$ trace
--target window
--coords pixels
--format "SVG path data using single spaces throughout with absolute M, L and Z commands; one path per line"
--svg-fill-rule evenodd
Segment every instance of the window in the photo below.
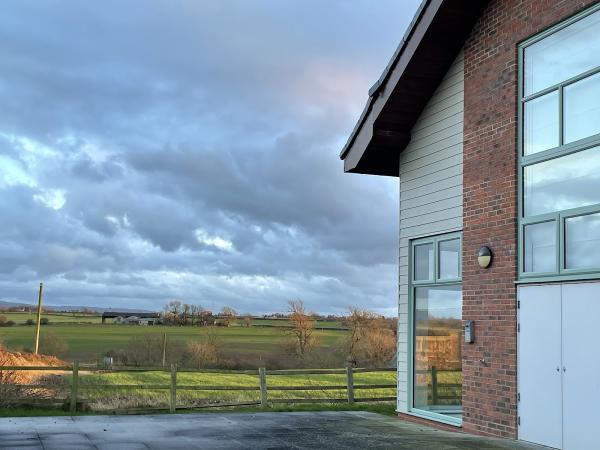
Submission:
M 519 230 L 519 273 L 521 279 L 547 277 L 592 276 L 600 270 L 600 226 L 600 33 L 596 32 L 600 25 L 600 6 L 597 5 L 520 45 L 519 122 L 520 197 Z
M 462 329 L 461 238 L 459 233 L 450 234 L 415 240 L 411 242 L 411 291 L 413 318 L 413 332 L 412 409 L 413 413 L 455 424 L 460 424 L 462 407 L 462 369 L 461 346 Z

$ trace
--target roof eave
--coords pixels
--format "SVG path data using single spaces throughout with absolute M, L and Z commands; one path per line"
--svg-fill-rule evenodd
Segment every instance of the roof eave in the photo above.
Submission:
M 344 171 L 348 172 L 390 176 L 398 176 L 400 153 L 410 141 L 410 131 L 423 108 L 449 67 L 487 2 L 483 0 L 476 2 L 465 0 L 424 0 L 420 6 L 404 37 L 382 75 L 369 91 L 369 98 L 361 115 L 339 157 L 344 161 Z

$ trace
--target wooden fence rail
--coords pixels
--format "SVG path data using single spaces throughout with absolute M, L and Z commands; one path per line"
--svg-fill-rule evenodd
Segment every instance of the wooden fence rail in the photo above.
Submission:
M 267 371 L 265 367 L 257 370 L 224 370 L 210 369 L 192 370 L 188 369 L 180 370 L 173 364 L 170 368 L 158 367 L 121 367 L 99 368 L 93 365 L 82 365 L 75 362 L 70 366 L 51 367 L 43 366 L 0 366 L 0 371 L 49 371 L 70 373 L 71 377 L 70 383 L 49 383 L 29 384 L 3 383 L 3 387 L 13 386 L 19 389 L 68 389 L 70 393 L 68 400 L 70 412 L 75 415 L 81 399 L 79 393 L 88 390 L 157 390 L 168 391 L 168 410 L 172 413 L 179 409 L 195 409 L 211 407 L 226 407 L 259 405 L 266 408 L 269 404 L 293 403 L 346 403 L 395 401 L 396 397 L 387 396 L 355 398 L 355 391 L 364 390 L 393 389 L 397 384 L 354 384 L 354 374 L 359 373 L 394 371 L 397 369 L 367 369 L 350 367 L 342 369 L 309 369 L 277 370 Z M 259 391 L 260 401 L 225 403 L 221 402 L 213 404 L 185 407 L 177 404 L 177 393 L 183 391 Z M 170 384 L 143 383 L 133 384 L 80 383 L 80 371 L 100 373 L 141 372 L 170 372 Z M 191 385 L 178 383 L 178 373 L 188 373 L 258 375 L 258 382 L 257 386 L 231 385 Z M 313 384 L 285 386 L 267 384 L 267 374 L 271 376 L 298 375 L 346 375 L 346 384 L 318 385 Z M 269 398 L 268 391 L 339 391 L 346 390 L 345 398 Z M 151 410 L 156 412 L 164 408 L 130 408 L 119 412 L 127 412 Z

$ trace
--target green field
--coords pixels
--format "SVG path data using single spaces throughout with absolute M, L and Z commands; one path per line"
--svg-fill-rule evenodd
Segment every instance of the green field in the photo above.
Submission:
M 101 323 L 101 315 L 95 314 L 65 313 L 45 313 L 41 316 L 48 319 L 52 323 L 60 322 L 61 323 Z M 24 312 L 0 312 L 0 315 L 6 316 L 8 320 L 14 321 L 17 325 L 24 324 L 29 319 L 36 321 L 36 313 Z
M 67 313 L 62 312 L 58 313 L 46 312 L 42 314 L 42 318 L 47 318 L 52 323 L 79 323 L 88 324 L 92 323 L 101 324 L 101 314 L 95 314 Z M 290 323 L 288 319 L 252 318 L 252 326 L 265 327 L 289 327 Z M 36 313 L 32 312 L 0 312 L 0 315 L 6 316 L 8 320 L 12 320 L 18 325 L 22 325 L 29 319 L 36 321 Z M 344 325 L 339 321 L 332 321 L 318 320 L 316 324 L 316 328 L 339 329 L 344 329 Z M 233 322 L 232 326 L 244 326 L 243 317 Z M 108 319 L 106 323 L 111 323 L 112 319 Z
M 81 396 L 88 401 L 94 410 L 145 407 L 168 407 L 168 390 L 134 390 L 114 389 L 108 390 L 88 389 L 84 387 L 96 384 L 129 385 L 134 384 L 148 384 L 169 386 L 171 374 L 164 372 L 128 372 L 124 373 L 83 374 L 80 379 Z M 344 374 L 302 374 L 298 375 L 267 375 L 267 386 L 272 388 L 279 386 L 305 386 L 309 390 L 287 391 L 268 391 L 269 400 L 280 399 L 321 399 L 325 402 L 331 399 L 345 399 L 347 394 L 345 389 L 339 390 L 331 390 L 309 389 L 313 386 L 346 385 L 346 378 Z M 259 398 L 259 391 L 232 391 L 218 390 L 202 391 L 177 389 L 177 406 L 194 406 L 218 403 L 258 402 Z M 177 376 L 177 386 L 230 386 L 259 387 L 258 375 L 236 374 L 180 372 Z M 354 374 L 354 385 L 367 384 L 396 384 L 396 372 L 368 372 Z M 395 387 L 382 389 L 361 389 L 355 391 L 355 398 L 376 397 L 392 397 L 396 395 Z
M 60 357 L 67 360 L 95 361 L 108 351 L 122 349 L 126 347 L 134 336 L 149 334 L 160 336 L 165 332 L 171 344 L 184 344 L 191 340 L 205 338 L 209 332 L 216 336 L 222 351 L 226 355 L 238 354 L 247 356 L 249 359 L 266 361 L 281 350 L 288 338 L 284 329 L 277 327 L 190 327 L 179 327 L 163 326 L 145 327 L 132 325 L 92 324 L 80 324 L 60 323 L 58 321 L 41 327 L 41 333 L 50 332 L 64 339 L 68 345 L 68 351 Z M 25 350 L 33 348 L 35 326 L 17 326 L 0 328 L 0 341 L 10 350 Z M 343 362 L 343 355 L 333 355 L 331 351 L 346 335 L 345 330 L 319 330 L 314 333 L 319 339 L 318 351 L 327 352 L 334 366 L 341 366 Z

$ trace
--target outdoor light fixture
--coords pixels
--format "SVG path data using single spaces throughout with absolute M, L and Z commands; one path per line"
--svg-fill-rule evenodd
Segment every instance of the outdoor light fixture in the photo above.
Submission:
M 478 253 L 478 258 L 477 258 L 479 266 L 483 268 L 487 268 L 489 265 L 491 261 L 492 255 L 492 253 L 489 247 L 485 246 L 481 246 Z

